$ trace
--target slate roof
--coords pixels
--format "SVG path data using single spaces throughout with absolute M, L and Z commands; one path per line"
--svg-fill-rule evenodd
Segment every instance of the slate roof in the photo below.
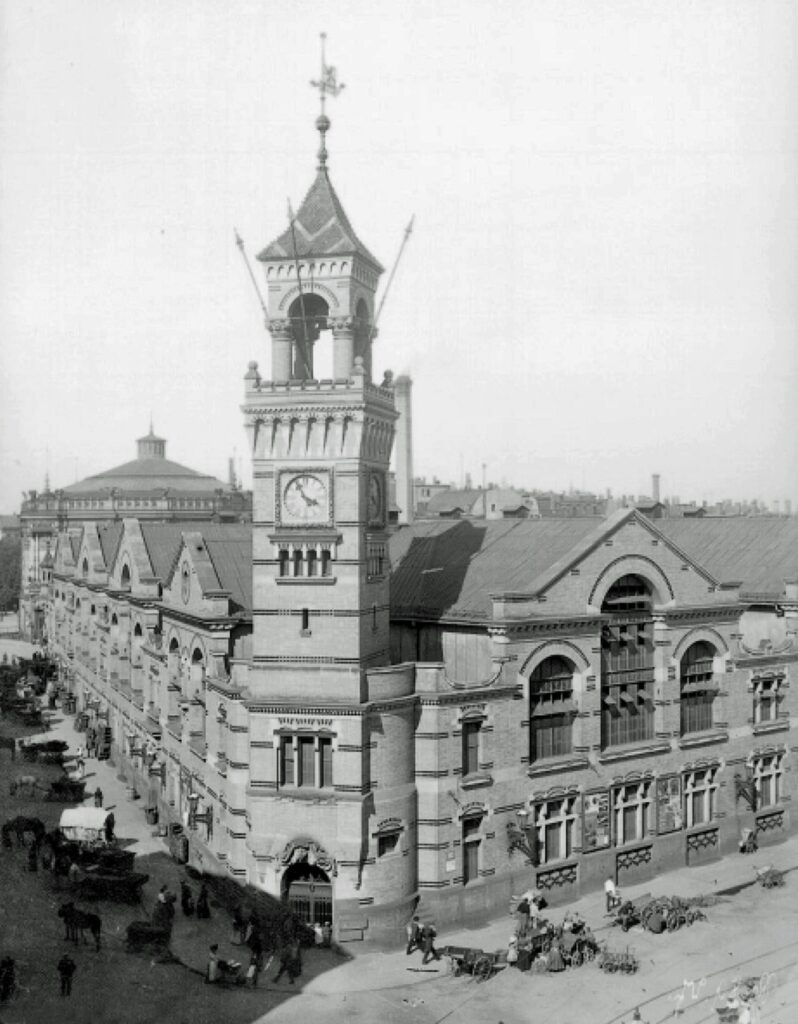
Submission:
M 205 541 L 205 545 L 222 589 L 230 592 L 234 612 L 252 613 L 252 528 L 246 524 L 220 524 L 209 529 L 205 528 L 201 531 Z
M 704 567 L 722 583 L 741 583 L 741 596 L 756 594 L 778 598 L 784 595 L 784 579 L 798 579 L 798 518 L 794 518 L 760 517 L 717 517 L 661 519 L 656 522 L 656 528 L 690 557 Z
M 275 240 L 268 245 L 257 257 L 261 262 L 276 259 L 351 255 L 358 254 L 381 273 L 384 269 L 355 233 L 333 187 L 326 169 L 320 169 L 312 185 L 295 216 L 296 250 L 290 226 Z
M 392 535 L 390 542 L 390 555 L 393 568 L 391 580 L 391 614 L 398 618 L 410 615 L 478 619 L 491 617 L 491 593 L 532 591 L 534 583 L 598 531 L 595 518 L 573 518 L 562 519 L 472 521 L 456 520 L 418 521 Z
M 218 488 L 228 492 L 231 486 L 216 478 L 196 471 L 164 458 L 147 458 L 133 460 L 70 485 L 63 489 L 65 494 L 75 495 L 94 494 L 107 494 L 112 488 L 142 494 L 163 489 L 172 491 L 213 494 Z
M 482 493 L 480 489 L 464 489 L 458 490 L 452 489 L 435 494 L 428 501 L 425 515 L 443 515 L 450 514 L 458 509 L 466 513 L 470 511 Z
M 152 567 L 154 576 L 162 581 L 166 581 L 170 574 L 183 542 L 183 532 L 195 529 L 195 524 L 179 523 L 153 523 L 145 521 L 139 522 L 142 535 Z
M 98 536 L 106 568 L 109 569 L 114 559 L 119 546 L 123 531 L 123 525 L 121 521 L 110 521 L 112 522 L 101 523 L 98 527 Z

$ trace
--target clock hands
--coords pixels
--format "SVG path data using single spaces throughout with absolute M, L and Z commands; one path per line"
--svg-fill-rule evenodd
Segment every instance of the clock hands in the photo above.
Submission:
M 297 483 L 297 490 L 300 495 L 307 506 L 318 506 L 319 504 L 318 500 L 311 497 L 306 494 L 302 485 L 298 480 Z

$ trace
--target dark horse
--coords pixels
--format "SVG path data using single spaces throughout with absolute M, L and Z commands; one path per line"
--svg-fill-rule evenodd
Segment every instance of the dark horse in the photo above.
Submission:
M 102 924 L 101 919 L 98 915 L 84 912 L 75 907 L 74 903 L 70 902 L 61 906 L 57 915 L 65 921 L 65 940 L 72 940 L 76 945 L 78 941 L 78 931 L 82 935 L 84 943 L 88 941 L 85 934 L 86 929 L 90 930 L 96 945 L 96 950 L 100 951 L 100 944 Z
M 7 848 L 11 847 L 11 834 L 16 835 L 18 845 L 25 845 L 25 832 L 30 832 L 33 836 L 34 843 L 40 844 L 46 833 L 45 825 L 40 819 L 21 816 L 6 821 L 2 827 L 2 845 Z

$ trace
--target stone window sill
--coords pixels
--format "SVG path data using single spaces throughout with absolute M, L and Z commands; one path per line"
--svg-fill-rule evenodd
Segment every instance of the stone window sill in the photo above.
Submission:
M 728 732 L 721 730 L 716 730 L 699 733 L 689 734 L 681 737 L 679 741 L 679 748 L 686 749 L 717 743 L 728 742 L 729 738 Z
M 302 787 L 280 786 L 277 790 L 277 796 L 284 799 L 318 802 L 332 802 L 334 798 L 334 791 L 332 788 L 324 789 L 318 789 L 310 787 Z
M 489 786 L 493 784 L 493 776 L 487 773 L 475 773 L 461 778 L 460 783 L 460 787 L 466 790 L 475 789 L 484 786 Z
M 779 720 L 753 724 L 753 735 L 759 735 L 785 731 L 789 731 L 791 726 L 789 719 L 785 720 Z
M 589 767 L 589 760 L 585 757 L 570 757 L 568 758 L 554 758 L 537 760 L 527 768 L 527 775 L 531 777 L 559 772 L 580 770 Z
M 598 757 L 599 762 L 603 764 L 656 754 L 665 753 L 671 750 L 670 742 L 664 741 L 653 742 L 633 745 L 626 747 L 616 747 L 605 750 Z
M 309 585 L 313 586 L 318 585 L 332 585 L 336 583 L 338 579 L 334 576 L 304 577 L 283 577 L 277 576 L 274 581 L 279 585 Z

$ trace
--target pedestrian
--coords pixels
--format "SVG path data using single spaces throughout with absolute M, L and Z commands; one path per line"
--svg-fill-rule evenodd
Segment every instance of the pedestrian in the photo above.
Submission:
M 207 919 L 210 917 L 210 913 L 208 901 L 208 892 L 207 887 L 204 882 L 201 886 L 196 907 L 197 919 Z
M 621 902 L 620 893 L 613 879 L 609 878 L 605 881 L 604 887 L 606 902 L 606 913 L 609 914 Z
M 73 884 L 78 882 L 80 877 L 80 870 L 75 860 L 71 860 L 67 873 L 69 882 Z
M 114 839 L 115 817 L 111 811 L 106 818 L 105 823 L 105 837 L 108 844 L 112 843 Z
M 210 946 L 209 951 L 206 980 L 209 984 L 217 981 L 219 977 L 219 967 L 218 944 L 214 944 Z
M 285 944 L 281 950 L 280 959 L 280 968 L 274 979 L 274 983 L 278 982 L 284 973 L 288 974 L 290 983 L 294 984 L 296 973 L 295 957 L 294 956 L 295 951 L 299 956 L 299 948 L 297 942 L 295 947 L 293 944 Z M 299 971 L 301 974 L 301 964 Z
M 232 913 L 232 921 L 233 933 L 231 941 L 233 945 L 238 945 L 242 943 L 242 932 L 245 926 L 242 910 L 240 906 L 236 906 Z
M 321 924 L 318 921 L 313 924 L 314 937 L 315 945 L 318 947 L 323 945 L 324 940 L 322 928 Z
M 251 941 L 254 934 L 259 931 L 259 923 L 257 915 L 254 910 L 248 916 L 244 929 L 243 936 L 243 943 L 251 947 Z
M 530 922 L 530 903 L 526 896 L 524 896 L 516 909 L 518 924 L 517 928 L 520 933 L 524 933 L 528 930 Z
M 259 957 L 253 952 L 250 957 L 250 959 L 246 974 L 246 981 L 252 988 L 256 987 L 259 970 Z
M 15 968 L 15 961 L 10 957 L 6 955 L 0 963 L 0 1001 L 7 1001 L 14 993 L 16 987 Z
M 184 916 L 189 917 L 193 915 L 195 909 L 193 896 L 189 887 L 185 880 L 181 880 L 181 906 Z
M 85 775 L 85 763 L 82 757 L 79 757 L 77 763 L 77 770 L 79 779 L 83 779 Z
M 508 943 L 507 962 L 509 966 L 516 966 L 519 956 L 517 943 L 518 941 L 516 936 L 511 936 Z
M 421 942 L 421 924 L 418 915 L 414 915 L 408 923 L 406 927 L 407 941 L 406 954 L 410 955 L 415 949 L 420 948 Z
M 331 924 L 328 920 L 322 927 L 323 941 L 324 948 L 328 948 L 331 946 L 332 934 L 332 929 Z
M 103 793 L 99 785 L 94 792 L 94 802 L 95 808 L 102 808 L 103 804 Z
M 438 933 L 433 924 L 425 924 L 422 929 L 422 943 L 424 955 L 423 954 L 422 965 L 426 964 L 432 955 L 436 961 L 442 958 L 434 946 L 434 939 Z
M 77 968 L 75 962 L 66 953 L 58 962 L 57 969 L 60 976 L 60 987 L 62 996 L 71 996 L 72 986 L 72 980 Z

